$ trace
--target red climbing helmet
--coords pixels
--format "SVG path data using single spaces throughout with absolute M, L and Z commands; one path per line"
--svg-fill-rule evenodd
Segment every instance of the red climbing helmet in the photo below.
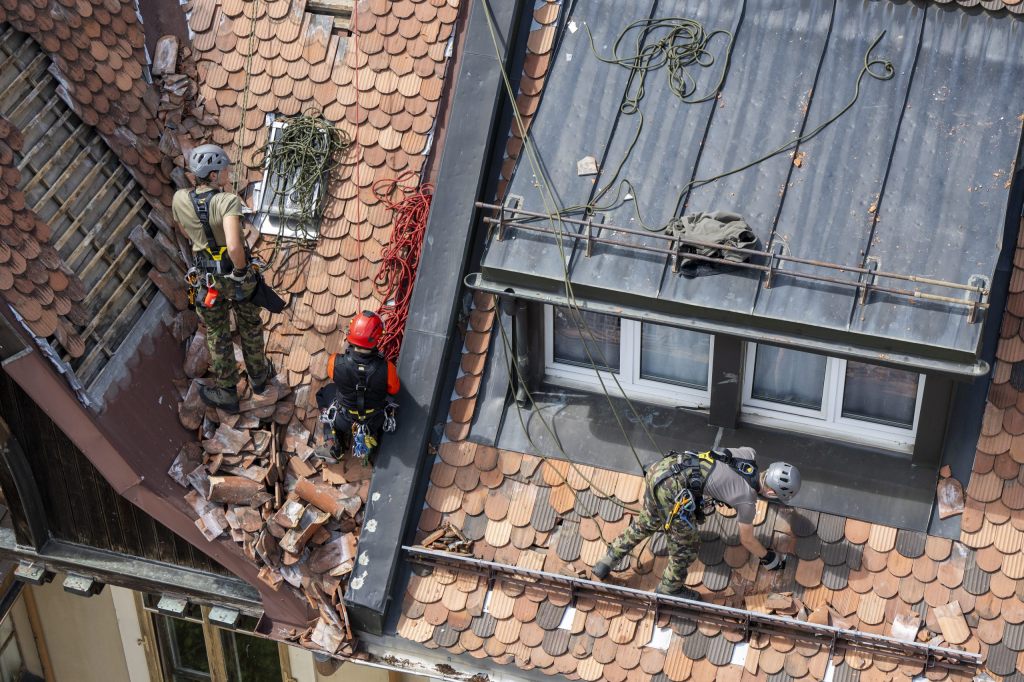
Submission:
M 384 326 L 382 320 L 376 313 L 364 310 L 360 314 L 353 318 L 349 326 L 347 340 L 352 345 L 364 348 L 375 348 L 384 330 Z

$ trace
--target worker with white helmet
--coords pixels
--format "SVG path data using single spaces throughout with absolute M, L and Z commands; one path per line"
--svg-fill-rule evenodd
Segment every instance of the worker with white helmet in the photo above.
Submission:
M 255 393 L 264 393 L 274 371 L 265 353 L 263 327 L 259 309 L 251 300 L 259 282 L 250 262 L 242 226 L 242 201 L 238 195 L 228 191 L 230 159 L 222 148 L 213 144 L 203 144 L 191 150 L 188 160 L 189 169 L 196 180 L 195 188 L 178 190 L 173 197 L 172 208 L 174 219 L 191 241 L 194 261 L 189 277 L 195 308 L 205 325 L 212 380 L 200 390 L 201 397 L 207 404 L 232 412 L 238 411 L 239 401 L 236 387 L 239 376 L 234 352 L 230 316 L 233 311 L 251 389 Z
M 776 462 L 760 472 L 755 460 L 756 452 L 750 446 L 697 452 L 672 452 L 649 468 L 646 474 L 643 507 L 623 533 L 609 545 L 607 553 L 593 568 L 594 578 L 605 579 L 615 566 L 645 538 L 659 531 L 666 534 L 669 547 L 669 562 L 657 592 L 692 599 L 700 598 L 697 592 L 685 586 L 687 568 L 696 558 L 700 540 L 697 528 L 719 503 L 736 510 L 740 542 L 769 571 L 780 570 L 787 564 L 785 555 L 765 546 L 755 537 L 753 528 L 758 497 L 788 504 L 801 488 L 801 476 L 796 467 L 784 462 Z

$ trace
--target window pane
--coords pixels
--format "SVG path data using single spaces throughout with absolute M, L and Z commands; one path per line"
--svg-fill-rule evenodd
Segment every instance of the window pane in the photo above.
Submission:
M 281 682 L 280 658 L 276 642 L 238 633 L 220 631 L 224 648 L 230 682 Z
M 588 348 L 593 358 L 593 363 L 602 368 L 619 371 L 620 321 L 617 317 L 596 313 L 557 307 L 553 309 L 554 345 L 554 361 L 562 363 L 591 366 L 591 360 L 587 352 Z
M 821 410 L 827 357 L 793 350 L 763 345 L 758 345 L 756 349 L 752 391 L 752 398 L 817 410 Z
M 919 375 L 916 373 L 857 362 L 847 361 L 842 416 L 862 420 L 908 428 L 912 428 L 914 419 L 918 389 Z
M 16 682 L 20 679 L 23 668 L 23 663 L 17 640 L 13 633 L 8 633 L 4 641 L 3 647 L 0 651 L 0 679 L 4 682 Z M 9 617 L 6 622 L 13 621 Z
M 641 347 L 640 370 L 641 378 L 680 384 L 686 386 L 703 389 L 707 389 L 708 369 L 711 336 L 698 332 L 643 322 L 641 329 Z
M 175 679 L 189 680 L 196 679 L 208 679 L 208 675 L 195 675 L 189 673 L 209 673 L 209 667 L 202 625 L 192 622 L 170 617 L 161 617 L 166 629 L 168 639 L 167 646 L 171 654 L 173 672 Z

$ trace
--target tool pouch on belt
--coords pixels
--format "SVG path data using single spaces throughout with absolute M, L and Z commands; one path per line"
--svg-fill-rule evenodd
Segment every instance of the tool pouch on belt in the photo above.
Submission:
M 273 313 L 279 313 L 283 311 L 286 306 L 285 301 L 265 282 L 262 273 L 255 273 L 256 279 L 256 285 L 250 298 L 250 302 Z

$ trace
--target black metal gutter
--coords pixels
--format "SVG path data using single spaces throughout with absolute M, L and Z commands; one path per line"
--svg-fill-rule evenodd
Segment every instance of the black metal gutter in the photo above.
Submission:
M 939 359 L 904 350 L 883 349 L 852 343 L 851 339 L 870 341 L 869 337 L 857 337 L 848 333 L 831 340 L 814 338 L 806 325 L 797 325 L 791 328 L 772 330 L 752 326 L 737 318 L 712 319 L 670 304 L 641 303 L 625 296 L 606 301 L 599 293 L 581 285 L 573 284 L 577 306 L 584 310 L 716 334 L 736 336 L 751 341 L 904 369 L 910 368 L 923 373 L 950 375 L 960 380 L 970 380 L 987 374 L 990 369 L 988 363 L 980 359 Z M 568 306 L 563 280 L 542 285 L 494 278 L 492 269 L 468 275 L 465 282 L 469 288 L 495 294 L 508 294 L 520 299 L 558 306 Z
M 263 604 L 259 592 L 243 580 L 221 576 L 59 540 L 49 540 L 39 551 L 17 544 L 13 530 L 0 527 L 0 557 L 27 561 L 43 565 L 48 571 L 64 573 L 72 572 L 90 576 L 102 583 L 115 585 L 138 591 L 171 594 L 188 597 L 197 602 L 234 607 L 249 615 L 258 616 L 263 615 Z
M 485 0 L 474 0 L 470 6 L 467 31 L 438 178 L 398 366 L 402 382 L 399 430 L 384 440 L 375 468 L 360 537 L 358 561 L 345 597 L 350 617 L 359 629 L 381 634 L 409 520 L 419 515 L 415 492 L 425 463 L 428 443 L 439 438 L 439 408 L 446 404 L 445 388 L 450 384 L 448 370 L 452 353 L 461 351 L 453 343 L 463 277 L 478 216 L 474 203 L 487 182 L 486 172 L 497 132 L 492 122 L 501 118 L 501 65 L 495 55 L 487 13 L 492 13 L 503 51 L 502 63 L 509 64 L 524 1 L 498 2 L 488 7 Z

